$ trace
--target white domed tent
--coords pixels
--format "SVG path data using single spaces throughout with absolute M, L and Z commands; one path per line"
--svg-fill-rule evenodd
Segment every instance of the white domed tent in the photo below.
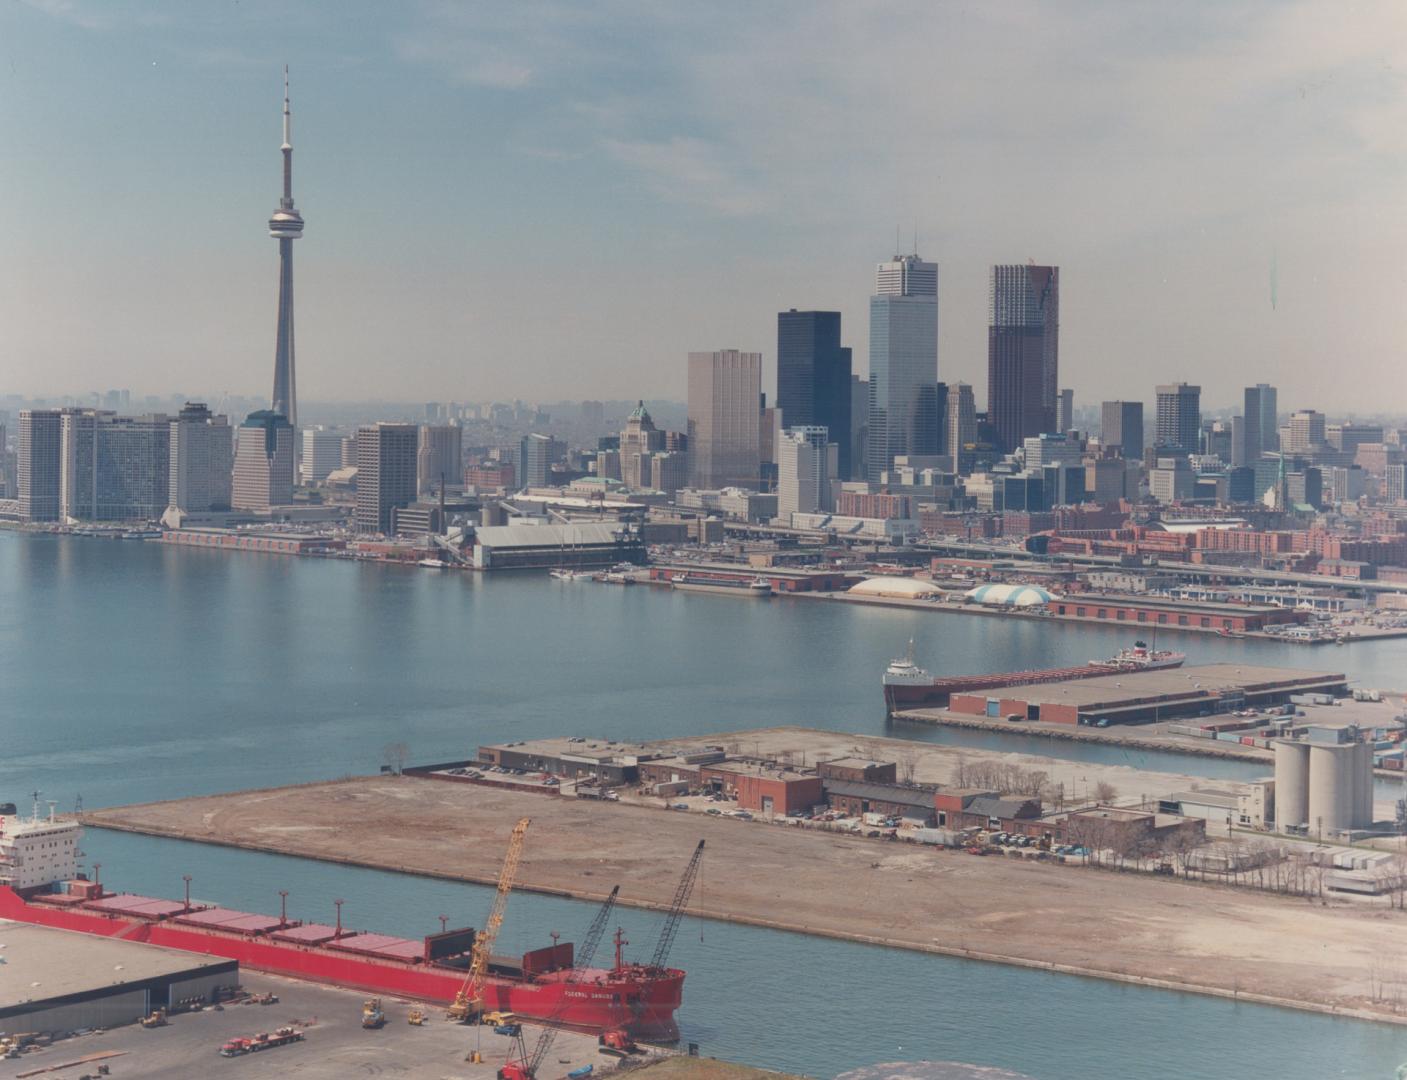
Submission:
M 1044 589 L 1037 586 L 1022 584 L 1003 584 L 993 583 L 983 585 L 968 591 L 965 596 L 969 601 L 992 606 L 1033 607 L 1046 605 L 1056 598 Z
M 848 592 L 854 595 L 897 598 L 922 599 L 941 595 L 941 589 L 931 582 L 908 577 L 888 576 L 866 578 L 850 588 Z

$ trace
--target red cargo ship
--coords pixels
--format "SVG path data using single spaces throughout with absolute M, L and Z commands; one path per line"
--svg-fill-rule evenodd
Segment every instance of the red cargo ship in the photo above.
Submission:
M 0 918 L 234 959 L 251 969 L 374 992 L 448 1004 L 464 984 L 475 930 L 451 930 L 414 940 L 258 914 L 128 894 L 108 894 L 99 883 L 80 879 L 37 888 L 20 889 L 0 884 Z M 552 1019 L 565 1026 L 588 1032 L 623 1030 L 639 1040 L 675 1041 L 679 1034 L 674 1015 L 682 1000 L 683 970 L 626 963 L 621 956 L 622 940 L 618 934 L 614 967 L 572 970 L 574 946 L 567 942 L 533 950 L 516 959 L 493 958 L 482 992 L 484 1011 L 510 1011 L 530 1019 Z

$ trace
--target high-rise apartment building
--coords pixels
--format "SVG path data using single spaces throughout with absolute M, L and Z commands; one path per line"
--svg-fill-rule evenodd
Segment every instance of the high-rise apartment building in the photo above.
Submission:
M 17 441 L 16 483 L 21 520 L 27 522 L 49 522 L 58 520 L 60 511 L 61 474 L 61 414 L 59 410 L 35 409 L 20 411 Z
M 778 314 L 778 335 L 777 358 L 778 389 L 775 403 L 786 426 L 825 426 L 838 449 L 840 476 L 848 478 L 851 474 L 851 409 L 852 359 L 851 350 L 841 345 L 841 313 L 826 311 L 800 311 L 793 309 Z
M 283 414 L 270 410 L 260 410 L 250 414 L 235 432 L 235 455 L 231 504 L 235 509 L 264 510 L 293 503 L 295 449 L 293 428 Z
M 457 425 L 442 425 L 424 425 L 419 428 L 417 458 L 417 488 L 420 493 L 438 492 L 443 488 L 463 488 L 462 441 L 462 429 Z
M 1277 395 L 1276 388 L 1262 383 L 1244 390 L 1243 414 L 1244 418 L 1244 452 L 1246 465 L 1252 465 L 1265 453 L 1279 449 Z
M 761 353 L 735 351 L 691 352 L 688 357 L 688 439 L 690 462 L 690 486 L 697 489 L 715 489 L 728 486 L 757 488 L 761 474 L 760 439 L 761 407 Z
M 1143 402 L 1105 401 L 1101 407 L 1101 442 L 1104 447 L 1118 449 L 1122 457 L 1129 460 L 1138 460 L 1142 458 L 1144 446 L 1143 421 Z
M 357 479 L 353 524 L 357 532 L 389 534 L 393 531 L 393 511 L 414 502 L 417 494 L 417 457 L 419 442 L 419 429 L 415 424 L 380 422 L 358 428 L 356 435 Z
M 1162 454 L 1190 455 L 1198 453 L 1200 441 L 1200 386 L 1180 382 L 1157 386 L 1155 445 Z
M 892 261 L 878 265 L 876 291 L 870 302 L 870 366 L 865 475 L 870 482 L 878 482 L 882 473 L 890 469 L 895 456 L 928 451 L 918 448 L 932 445 L 938 425 L 933 392 L 938 366 L 938 266 L 913 255 L 896 255 Z M 784 423 L 791 424 L 792 418 L 784 415 Z
M 782 433 L 778 448 L 778 516 L 784 524 L 790 524 L 791 514 L 819 512 L 830 509 L 830 461 L 835 452 L 826 427 L 815 425 L 790 427 Z
M 1010 452 L 1029 436 L 1054 431 L 1057 422 L 1059 299 L 1059 267 L 1030 265 L 994 265 L 991 269 L 989 296 L 988 378 L 988 420 L 994 427 L 1000 448 Z
M 633 490 L 646 490 L 655 486 L 652 470 L 652 456 L 665 448 L 665 433 L 657 428 L 642 401 L 638 401 L 637 406 L 628 417 L 625 428 L 620 434 L 619 446 L 620 478 L 627 487 Z
M 1324 414 L 1314 410 L 1300 410 L 1290 415 L 1289 426 L 1289 441 L 1283 448 L 1288 454 L 1307 454 L 1313 451 L 1322 451 L 1327 444 L 1326 433 L 1326 418 Z
M 973 448 L 977 438 L 977 420 L 973 388 L 965 382 L 949 384 L 947 396 L 947 414 L 945 426 L 946 441 L 945 452 L 952 459 L 954 471 L 964 476 L 972 470 L 974 454 Z
M 118 417 L 105 410 L 63 410 L 61 425 L 61 475 L 60 512 L 61 518 L 86 521 L 132 521 L 157 519 L 169 505 L 170 457 L 170 418 L 166 416 Z
M 288 72 L 285 66 L 285 92 L 283 110 L 283 140 L 281 148 L 283 163 L 283 189 L 278 208 L 268 221 L 269 235 L 279 241 L 280 269 L 275 366 L 271 410 L 284 416 L 293 427 L 297 427 L 296 378 L 294 340 L 294 303 L 292 242 L 302 236 L 304 222 L 294 203 L 292 188 L 291 112 L 288 85 Z
M 170 423 L 169 434 L 170 447 L 168 497 L 170 506 L 191 513 L 230 510 L 232 497 L 233 431 L 226 417 L 213 415 L 205 403 L 187 403 Z
M 351 458 L 343 462 L 343 444 L 346 439 L 342 432 L 319 427 L 306 428 L 301 431 L 302 450 L 300 466 L 300 477 L 303 484 L 308 485 L 321 483 L 334 471 L 346 465 L 354 465 L 354 444 Z

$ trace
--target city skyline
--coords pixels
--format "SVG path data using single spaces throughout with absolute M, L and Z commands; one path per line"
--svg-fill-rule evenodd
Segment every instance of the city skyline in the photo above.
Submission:
M 1400 12 L 1384 5 L 1353 21 L 1304 5 L 1231 26 L 1209 11 L 1157 12 L 1167 34 L 1139 34 L 1119 13 L 1016 10 L 1006 15 L 912 8 L 897 29 L 837 6 L 806 9 L 796 57 L 776 66 L 750 63 L 761 36 L 751 22 L 651 12 L 627 39 L 659 45 L 659 57 L 621 86 L 607 70 L 625 14 L 617 7 L 579 15 L 581 46 L 542 36 L 527 10 L 493 21 L 473 10 L 415 9 L 402 25 L 376 18 L 331 38 L 310 11 L 289 18 L 280 56 L 269 56 L 259 8 L 227 17 L 76 5 L 15 5 L 0 17 L 18 92 L 0 122 L 20 164 L 3 222 L 15 242 L 0 310 L 4 354 L 23 359 L 0 374 L 5 391 L 62 396 L 112 382 L 148 391 L 190 383 L 193 351 L 213 388 L 252 394 L 267 386 L 267 261 L 246 231 L 264 196 L 267 100 L 285 58 L 299 71 L 305 178 L 317 192 L 318 250 L 302 273 L 303 376 L 318 398 L 392 397 L 410 376 L 424 398 L 683 397 L 683 373 L 662 359 L 721 340 L 764 352 L 764 390 L 773 391 L 772 319 L 779 309 L 838 310 L 853 328 L 864 322 L 869 272 L 897 221 L 941 268 L 943 379 L 969 381 L 984 399 L 985 286 L 989 266 L 1031 258 L 1062 266 L 1067 280 L 1062 379 L 1081 403 L 1142 396 L 1166 373 L 1202 385 L 1211 405 L 1264 378 L 1278 384 L 1284 398 L 1340 412 L 1371 406 L 1371 385 L 1398 379 L 1395 252 L 1407 234 L 1407 217 L 1393 192 L 1401 174 Z M 719 81 L 746 64 L 758 100 L 808 95 L 835 130 L 830 143 L 776 162 L 779 116 L 760 115 Z M 977 56 L 1000 47 L 1030 61 L 1007 87 L 974 101 Z M 1056 36 L 1092 68 L 1030 56 L 1002 33 L 1007 21 Z M 528 319 L 537 299 L 501 270 L 510 259 L 527 260 L 559 304 L 555 320 Z M 195 228 L 154 232 L 145 223 L 154 201 Z M 879 122 L 858 107 L 866 90 L 887 90 L 893 103 Z M 77 147 L 102 160 L 102 170 L 62 168 Z M 674 265 L 668 282 L 641 279 L 643 260 Z M 787 136 L 793 149 L 824 142 L 808 126 Z M 898 131 L 915 168 L 891 169 Z M 406 200 L 437 229 L 406 228 Z M 854 371 L 869 371 L 867 342 L 856 335 Z M 410 357 L 389 371 L 383 357 L 399 345 Z M 874 65 L 882 47 L 912 64 L 889 63 Z M 152 290 L 157 265 L 178 271 Z M 1195 94 L 1165 92 L 1200 76 Z M 577 356 L 563 386 L 560 355 Z M 1320 390 L 1324 364 L 1340 376 Z M 1045 182 L 1024 182 L 1038 162 Z

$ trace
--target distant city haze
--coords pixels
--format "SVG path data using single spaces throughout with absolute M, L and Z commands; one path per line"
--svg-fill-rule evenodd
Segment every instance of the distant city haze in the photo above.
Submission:
M 840 311 L 857 376 L 870 371 L 869 309 L 877 264 L 916 250 L 939 267 L 939 377 L 986 397 L 989 275 L 994 264 L 1060 267 L 1060 381 L 1081 409 L 1105 400 L 1152 401 L 1156 384 L 1200 385 L 1203 410 L 1241 404 L 1242 387 L 1272 382 L 1284 411 L 1310 406 L 1335 413 L 1400 410 L 1407 398 L 1403 249 L 1407 249 L 1407 5 L 1252 2 L 1230 11 L 1218 5 L 791 3 L 753 6 L 358 5 L 355 19 L 339 4 L 217 6 L 24 0 L 0 8 L 0 139 L 5 196 L 0 202 L 0 394 L 59 397 L 124 386 L 136 393 L 268 396 L 274 359 L 279 257 L 267 224 L 281 188 L 282 65 L 290 65 L 297 124 L 298 207 L 314 225 L 298 252 L 297 394 L 310 400 L 684 399 L 688 353 L 730 349 L 762 353 L 762 390 L 775 395 L 778 311 Z

